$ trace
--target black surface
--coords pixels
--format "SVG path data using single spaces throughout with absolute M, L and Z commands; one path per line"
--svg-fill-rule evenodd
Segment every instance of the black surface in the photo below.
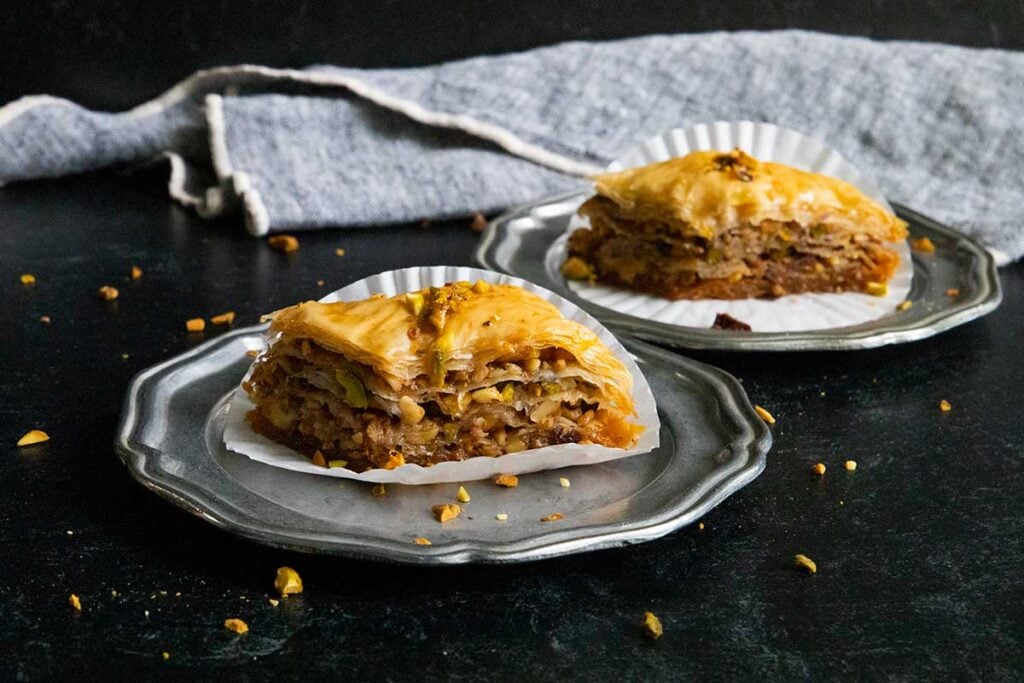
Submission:
M 133 482 L 110 445 L 126 383 L 134 373 L 219 333 L 186 334 L 183 320 L 236 309 L 239 324 L 254 323 L 259 314 L 384 269 L 419 264 L 468 263 L 477 238 L 461 223 L 303 235 L 301 251 L 288 258 L 245 236 L 237 225 L 204 223 L 155 193 L 103 175 L 0 188 L 0 619 L 0 678 L 264 678 L 361 677 L 377 679 L 740 678 L 897 678 L 1020 679 L 1024 673 L 1024 428 L 1020 419 L 1024 325 L 1024 265 L 1003 269 L 1004 305 L 989 317 L 921 343 L 863 352 L 779 355 L 694 354 L 743 378 L 753 400 L 770 408 L 779 419 L 766 473 L 707 517 L 704 530 L 686 529 L 645 545 L 518 566 L 421 569 L 292 554 L 245 543 L 165 503 Z M 1022 48 L 1024 3 L 873 2 L 839 6 L 822 2 L 620 4 L 567 3 L 557 15 L 540 1 L 512 10 L 495 5 L 433 6 L 385 3 L 376 9 L 235 3 L 19 2 L 6 3 L 0 29 L 0 101 L 41 90 L 112 108 L 134 105 L 200 66 L 245 60 L 294 67 L 321 60 L 360 65 L 410 64 L 578 38 L 599 38 L 656 31 L 798 26 L 850 33 Z M 274 608 L 267 604 L 275 569 L 284 563 L 300 570 L 308 590 Z M 659 614 L 667 632 L 658 643 L 646 640 L 637 626 L 645 609 Z M 16 439 L 35 426 L 52 434 L 49 444 L 16 450 Z M 805 577 L 791 565 L 797 551 L 818 561 L 819 574 Z M 221 626 L 229 615 L 247 620 L 253 631 L 238 638 Z M 102 283 L 120 287 L 120 299 L 106 304 L 94 296 Z M 75 614 L 65 603 L 71 591 L 82 597 L 84 610 Z M 146 271 L 138 282 L 126 281 L 132 263 Z M 22 271 L 38 276 L 33 288 L 17 283 Z M 822 479 L 808 471 L 819 460 L 830 468 Z M 856 473 L 841 469 L 846 457 L 859 461 Z M 949 414 L 937 410 L 943 397 L 954 404 Z

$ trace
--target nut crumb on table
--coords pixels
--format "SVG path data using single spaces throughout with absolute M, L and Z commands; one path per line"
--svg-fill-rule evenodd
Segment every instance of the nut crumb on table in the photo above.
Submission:
M 287 566 L 283 566 L 277 569 L 274 584 L 275 589 L 280 593 L 281 597 L 286 597 L 293 594 L 298 594 L 303 592 L 303 584 L 300 576 L 297 571 Z
M 186 330 L 189 332 L 202 332 L 205 328 L 205 320 L 202 318 L 194 318 L 186 321 Z
M 52 320 L 50 316 L 46 315 L 42 315 L 39 319 L 40 322 L 46 324 L 50 324 Z
M 644 613 L 643 624 L 644 631 L 648 637 L 656 640 L 663 635 L 663 627 L 659 618 L 650 611 Z
M 246 622 L 237 618 L 229 618 L 224 621 L 224 627 L 229 630 L 241 635 L 248 634 L 249 628 Z
M 278 599 L 272 598 L 268 598 L 268 602 L 272 607 L 276 607 L 278 606 L 280 602 Z
M 275 235 L 267 238 L 267 245 L 284 253 L 290 253 L 299 249 L 299 242 L 297 238 L 291 235 Z
M 341 248 L 335 248 L 335 253 L 337 257 L 341 257 L 345 255 L 346 251 L 345 249 Z
M 433 506 L 431 509 L 438 522 L 446 522 L 456 518 L 461 514 L 462 508 L 456 504 L 439 504 Z
M 234 311 L 228 311 L 221 314 L 213 316 L 210 321 L 214 325 L 231 325 L 234 321 L 236 315 Z
M 138 280 L 143 274 L 142 269 L 135 265 L 132 265 L 130 271 L 130 276 L 132 280 Z
M 518 486 L 518 476 L 511 474 L 499 474 L 492 478 L 493 483 L 499 486 L 510 488 Z
M 117 299 L 119 295 L 119 292 L 114 286 L 104 285 L 98 288 L 98 296 L 105 301 L 111 301 Z
M 69 605 L 76 611 L 81 611 L 82 607 L 80 599 L 76 594 L 72 593 L 69 596 L 68 601 Z
M 816 563 L 804 554 L 796 554 L 794 558 L 796 566 L 805 570 L 810 574 L 815 574 L 817 570 Z
M 825 474 L 826 470 L 826 466 L 820 462 L 813 465 L 811 469 L 813 473 L 820 476 Z
M 857 462 L 853 460 L 846 460 L 844 463 L 844 468 L 848 471 L 852 471 L 856 470 L 857 466 Z
M 482 232 L 485 228 L 487 224 L 487 220 L 485 216 L 481 213 L 477 212 L 473 217 L 470 225 L 471 229 L 475 232 Z
M 164 651 L 161 656 L 164 661 L 166 661 L 170 659 L 170 653 L 166 651 Z
M 48 434 L 41 430 L 33 429 L 26 433 L 18 440 L 17 445 L 19 447 L 31 445 L 46 442 L 50 438 Z
M 36 283 L 36 279 L 34 275 L 25 273 L 20 276 L 20 282 L 24 285 L 33 285 Z
M 939 404 L 940 411 L 944 412 L 948 412 L 952 410 L 952 405 L 948 400 L 942 399 Z
M 766 423 L 773 426 L 776 422 L 776 420 L 772 414 L 767 410 L 759 405 L 755 405 L 754 409 L 758 416 Z

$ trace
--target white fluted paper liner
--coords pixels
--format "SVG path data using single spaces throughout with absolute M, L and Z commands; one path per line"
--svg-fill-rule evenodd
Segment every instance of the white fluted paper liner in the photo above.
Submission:
M 568 281 L 569 287 L 580 297 L 608 309 L 640 318 L 687 327 L 709 328 L 718 313 L 725 313 L 751 325 L 753 332 L 793 332 L 837 328 L 865 323 L 891 314 L 911 291 L 913 267 L 909 245 L 904 241 L 897 248 L 901 262 L 888 285 L 887 295 L 880 297 L 854 292 L 801 294 L 768 299 L 674 301 L 620 289 L 578 281 Z M 781 163 L 849 182 L 892 212 L 891 207 L 870 177 L 843 158 L 839 152 L 818 140 L 772 124 L 745 121 L 704 124 L 672 130 L 651 138 L 624 154 L 608 166 L 610 172 L 666 160 L 700 150 L 729 151 L 737 147 L 761 160 Z M 557 263 L 564 261 L 568 233 L 552 245 L 549 257 Z M 587 220 L 574 214 L 568 228 L 569 232 L 588 225 Z
M 660 424 L 654 397 L 646 380 L 631 355 L 606 328 L 577 306 L 550 291 L 518 278 L 480 269 L 461 267 L 435 266 L 403 269 L 381 273 L 353 283 L 324 297 L 323 302 L 361 300 L 379 292 L 388 296 L 450 282 L 483 280 L 493 284 L 510 284 L 520 286 L 554 304 L 566 318 L 582 324 L 595 332 L 616 357 L 625 364 L 634 380 L 632 396 L 637 412 L 637 421 L 646 428 L 633 449 L 616 449 L 594 444 L 562 444 L 495 457 L 476 457 L 460 462 L 444 462 L 429 467 L 407 464 L 393 470 L 376 469 L 359 473 L 342 468 L 326 468 L 315 465 L 305 456 L 254 432 L 244 420 L 244 415 L 254 407 L 241 387 L 236 389 L 228 407 L 223 437 L 226 447 L 264 464 L 299 472 L 378 483 L 428 484 L 480 480 L 501 473 L 520 474 L 564 467 L 599 463 L 648 452 L 658 446 Z

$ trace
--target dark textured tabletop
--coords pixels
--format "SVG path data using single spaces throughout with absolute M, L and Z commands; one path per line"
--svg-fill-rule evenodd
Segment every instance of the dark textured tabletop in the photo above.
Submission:
M 284 257 L 230 222 L 207 223 L 165 199 L 157 185 L 108 173 L 0 188 L 0 567 L 0 678 L 241 678 L 492 679 L 756 679 L 1021 679 L 1024 675 L 1024 378 L 1024 265 L 1001 269 L 1005 303 L 993 314 L 929 340 L 867 352 L 783 354 L 692 354 L 741 378 L 752 400 L 769 408 L 779 420 L 765 473 L 693 526 L 646 544 L 520 565 L 417 568 L 277 551 L 232 536 L 160 499 L 133 480 L 111 446 L 126 384 L 136 372 L 218 335 L 222 327 L 189 335 L 183 321 L 234 309 L 237 326 L 254 323 L 261 314 L 385 269 L 422 264 L 470 264 L 477 237 L 467 221 L 302 234 L 300 251 Z M 740 3 L 700 3 L 661 13 L 662 25 L 613 13 L 601 20 L 570 3 L 563 16 L 518 15 L 521 42 L 488 44 L 480 32 L 498 33 L 473 9 L 462 24 L 431 21 L 433 48 L 420 45 L 373 55 L 376 38 L 348 28 L 352 48 L 325 32 L 311 8 L 263 16 L 276 37 L 224 46 L 222 22 L 234 6 L 218 1 L 164 19 L 171 34 L 190 34 L 177 62 L 161 52 L 120 68 L 112 55 L 145 53 L 121 2 L 74 5 L 26 2 L 16 48 L 43 51 L 32 41 L 67 36 L 72 29 L 46 21 L 46 12 L 68 11 L 79 24 L 77 43 L 57 45 L 54 56 L 2 66 L 4 99 L 38 89 L 67 94 L 103 107 L 134 104 L 199 66 L 240 60 L 299 66 L 302 62 L 411 63 L 574 38 L 600 38 L 659 30 L 796 26 L 888 37 L 924 38 L 1020 49 L 1024 23 L 1022 3 L 976 3 L 970 10 L 933 3 L 870 4 L 841 16 L 821 3 L 774 2 L 755 15 L 717 23 L 711 13 Z M 274 572 L 281 565 L 296 567 L 306 591 L 272 606 Z M 638 624 L 648 609 L 659 616 L 666 632 L 658 642 L 646 638 Z M 16 449 L 17 438 L 34 427 L 51 434 L 46 444 Z M 222 627 L 228 616 L 248 621 L 250 633 L 239 637 Z M 794 568 L 796 552 L 818 562 L 815 576 Z M 116 302 L 101 301 L 95 293 L 105 283 L 121 290 Z M 366 22 L 403 21 L 401 5 Z M 138 20 L 151 31 L 162 10 Z M 81 597 L 80 613 L 67 605 L 70 592 Z M 36 275 L 35 286 L 20 285 L 21 273 Z M 817 461 L 828 465 L 824 477 L 810 473 Z M 144 270 L 138 281 L 128 277 L 133 264 Z M 351 18 L 334 8 L 331 21 Z

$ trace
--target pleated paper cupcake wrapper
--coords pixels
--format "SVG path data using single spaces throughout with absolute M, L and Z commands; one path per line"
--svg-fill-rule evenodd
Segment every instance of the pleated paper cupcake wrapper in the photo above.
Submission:
M 911 291 L 913 268 L 909 246 L 905 241 L 897 246 L 900 263 L 883 296 L 874 296 L 855 292 L 799 294 L 767 299 L 673 301 L 616 288 L 569 280 L 568 285 L 581 298 L 610 310 L 644 319 L 686 327 L 709 328 L 718 313 L 725 313 L 750 325 L 753 332 L 795 332 L 837 328 L 861 324 L 892 314 Z M 771 124 L 750 122 L 717 122 L 672 130 L 651 138 L 622 155 L 607 167 L 611 172 L 666 160 L 700 150 L 730 151 L 737 147 L 761 160 L 785 164 L 849 182 L 892 212 L 892 208 L 867 173 L 855 167 L 825 143 L 797 132 Z M 563 262 L 569 233 L 552 244 L 548 262 Z M 585 219 L 575 214 L 569 224 L 568 232 L 589 225 Z
M 313 464 L 308 457 L 254 432 L 245 421 L 245 414 L 254 407 L 240 386 L 234 393 L 228 407 L 223 438 L 227 448 L 264 464 L 298 472 L 378 483 L 427 484 L 480 480 L 502 473 L 521 474 L 572 466 L 596 464 L 649 452 L 658 446 L 660 426 L 655 399 L 647 382 L 632 356 L 606 328 L 574 304 L 547 290 L 518 278 L 476 268 L 436 266 L 403 269 L 381 273 L 351 284 L 324 297 L 323 302 L 362 300 L 379 293 L 389 296 L 456 281 L 485 281 L 489 283 L 516 285 L 554 304 L 566 318 L 582 324 L 596 333 L 602 341 L 627 368 L 634 380 L 632 396 L 637 413 L 636 420 L 645 427 L 634 449 L 619 449 L 593 444 L 561 444 L 494 457 L 476 457 L 458 462 L 443 462 L 429 467 L 407 464 L 392 470 L 377 469 L 357 473 L 344 468 L 326 468 Z

